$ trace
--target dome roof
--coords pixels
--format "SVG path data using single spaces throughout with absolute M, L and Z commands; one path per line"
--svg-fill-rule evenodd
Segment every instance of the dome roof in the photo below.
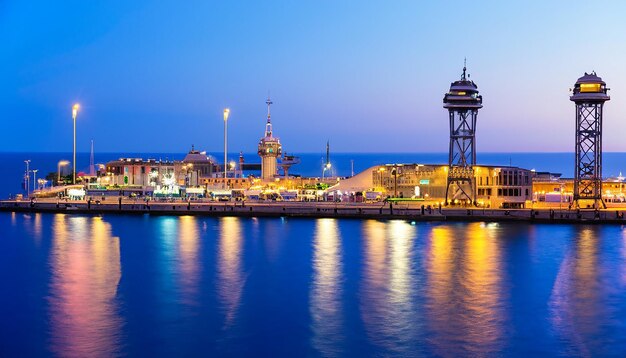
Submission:
M 598 83 L 606 85 L 606 83 L 600 78 L 602 77 L 597 76 L 595 72 L 591 72 L 593 73 L 586 73 L 581 77 L 577 80 L 576 84 L 587 83 Z
M 195 150 L 193 146 L 192 145 L 192 149 L 188 153 L 183 160 L 183 162 L 188 163 L 213 163 L 216 161 L 211 156 L 207 156 L 206 153 Z

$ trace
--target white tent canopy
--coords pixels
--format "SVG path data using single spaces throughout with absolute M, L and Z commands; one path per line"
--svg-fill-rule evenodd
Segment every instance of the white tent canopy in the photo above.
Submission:
M 341 180 L 335 185 L 326 189 L 325 192 L 332 192 L 338 190 L 342 192 L 360 192 L 370 190 L 373 188 L 373 174 L 374 170 L 378 168 L 378 166 L 373 166 L 352 177 L 345 179 Z

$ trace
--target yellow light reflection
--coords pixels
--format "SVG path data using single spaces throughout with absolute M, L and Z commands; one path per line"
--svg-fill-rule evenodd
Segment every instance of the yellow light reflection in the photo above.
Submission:
M 225 326 L 230 326 L 234 321 L 240 304 L 241 296 L 245 282 L 243 275 L 241 266 L 242 244 L 241 222 L 239 218 L 235 217 L 224 217 L 220 219 L 220 231 L 218 269 L 219 281 L 218 285 L 219 295 L 223 305 L 225 314 Z
M 465 309 L 469 315 L 467 337 L 476 353 L 484 353 L 480 350 L 485 347 L 492 349 L 503 333 L 500 326 L 502 322 L 500 302 L 500 255 L 497 238 L 493 235 L 496 231 L 479 223 L 468 224 L 468 236 L 465 248 L 466 264 L 464 268 L 465 277 L 462 281 L 467 291 L 467 296 L 465 300 Z
M 563 338 L 571 343 L 572 349 L 571 355 L 593 356 L 593 348 L 581 337 L 590 337 L 599 335 L 602 328 L 601 324 L 609 319 L 606 315 L 607 313 L 601 303 L 603 299 L 599 294 L 605 291 L 599 282 L 598 263 L 598 228 L 586 228 L 579 231 L 575 244 L 575 249 L 570 251 L 562 261 L 555 281 L 550 299 L 550 307 L 552 311 L 552 321 L 557 332 L 561 334 Z
M 432 231 L 428 268 L 428 294 L 429 321 L 435 334 L 435 352 L 440 355 L 446 355 L 453 351 L 463 352 L 472 356 L 481 356 L 497 350 L 502 336 L 503 310 L 500 303 L 502 299 L 500 257 L 498 242 L 498 228 L 476 223 L 456 228 L 447 225 L 435 227 Z M 449 342 L 458 342 L 460 346 L 450 347 Z M 448 342 L 444 345 L 438 342 Z
M 42 229 L 42 214 L 40 213 L 35 213 L 34 226 L 34 234 L 35 238 L 39 241 L 41 239 Z
M 119 354 L 119 336 L 122 323 L 117 314 L 117 303 L 115 299 L 121 274 L 119 243 L 119 238 L 112 236 L 110 225 L 98 217 L 69 217 L 58 213 L 54 218 L 53 230 L 54 236 L 51 263 L 53 273 L 50 298 L 52 334 L 52 349 L 57 355 L 72 356 L 91 356 L 96 352 L 105 356 L 113 356 Z
M 449 342 L 458 332 L 462 328 L 458 318 L 454 311 L 458 297 L 455 290 L 454 273 L 454 234 L 450 225 L 441 225 L 433 228 L 431 232 L 429 253 L 427 261 L 428 282 L 427 286 L 427 311 L 430 316 L 428 320 L 432 330 L 435 334 L 434 344 L 436 349 L 435 351 L 441 355 L 448 352 L 449 347 L 441 342 Z
M 386 262 L 387 256 L 385 228 L 385 223 L 374 220 L 367 220 L 363 226 L 364 248 L 365 252 L 364 273 L 364 282 L 361 297 L 361 314 L 367 334 L 370 340 L 380 345 L 384 344 L 385 340 L 379 332 L 385 328 L 381 318 L 387 315 L 388 304 L 386 292 L 387 288 L 387 266 Z
M 193 304 L 197 303 L 196 299 L 196 295 L 198 291 L 199 271 L 199 262 L 198 258 L 199 242 L 199 230 L 197 220 L 195 216 L 183 216 L 179 218 L 180 222 L 179 229 L 179 254 L 180 258 L 179 263 L 180 267 L 179 274 L 181 286 L 181 290 L 184 296 L 183 299 L 189 304 Z
M 623 283 L 626 284 L 626 229 L 624 229 L 622 233 L 622 254 L 623 258 L 622 279 Z
M 311 298 L 310 309 L 312 318 L 313 346 L 318 349 L 322 356 L 335 356 L 341 354 L 341 342 L 343 338 L 343 323 L 341 301 L 341 292 L 342 268 L 339 232 L 336 219 L 325 218 L 316 220 L 316 224 L 314 241 L 313 266 L 314 272 L 312 285 L 310 294 Z
M 361 313 L 369 339 L 385 349 L 394 355 L 403 356 L 411 353 L 405 350 L 410 348 L 416 336 L 415 332 L 420 324 L 421 319 L 415 317 L 413 279 L 411 275 L 411 265 L 413 261 L 412 248 L 415 235 L 415 227 L 404 221 L 397 220 L 384 223 L 371 220 L 364 223 L 365 253 L 365 273 L 361 306 Z

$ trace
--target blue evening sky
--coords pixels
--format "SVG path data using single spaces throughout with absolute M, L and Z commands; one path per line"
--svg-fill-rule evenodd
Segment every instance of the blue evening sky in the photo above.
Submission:
M 466 56 L 468 69 L 484 97 L 484 106 L 479 115 L 477 142 L 479 151 L 573 151 L 574 142 L 574 107 L 568 98 L 570 86 L 586 71 L 594 70 L 609 84 L 612 100 L 606 104 L 604 150 L 626 152 L 626 20 L 626 1 L 378 1 L 116 1 L 32 1 L 0 0 L 0 106 L 1 112 L 0 151 L 71 151 L 72 135 L 71 104 L 76 101 L 83 105 L 78 120 L 78 151 L 89 151 L 89 139 L 94 139 L 98 151 L 121 152 L 185 152 L 192 144 L 209 151 L 220 151 L 223 145 L 222 108 L 230 107 L 229 150 L 253 152 L 264 129 L 266 95 L 271 90 L 274 129 L 287 152 L 323 152 L 327 138 L 336 152 L 444 152 L 448 150 L 448 121 L 441 100 L 451 81 L 458 79 Z

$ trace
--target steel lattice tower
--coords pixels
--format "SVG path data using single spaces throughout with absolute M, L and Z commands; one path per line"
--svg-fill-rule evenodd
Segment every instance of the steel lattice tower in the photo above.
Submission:
M 590 74 L 586 74 L 577 80 L 570 100 L 575 102 L 576 108 L 575 178 L 574 183 L 574 202 L 578 208 L 583 207 L 591 201 L 594 208 L 606 207 L 602 197 L 602 133 L 603 103 L 611 99 L 607 94 L 606 83 L 593 72 Z
M 473 167 L 476 163 L 476 156 L 475 133 L 478 111 L 482 106 L 482 97 L 479 93 L 477 86 L 466 74 L 466 66 L 464 66 L 461 80 L 451 83 L 449 92 L 444 95 L 444 106 L 449 112 L 450 136 L 448 171 L 446 194 L 446 206 L 451 198 L 453 202 L 460 201 L 468 201 L 475 204 L 476 192 Z

